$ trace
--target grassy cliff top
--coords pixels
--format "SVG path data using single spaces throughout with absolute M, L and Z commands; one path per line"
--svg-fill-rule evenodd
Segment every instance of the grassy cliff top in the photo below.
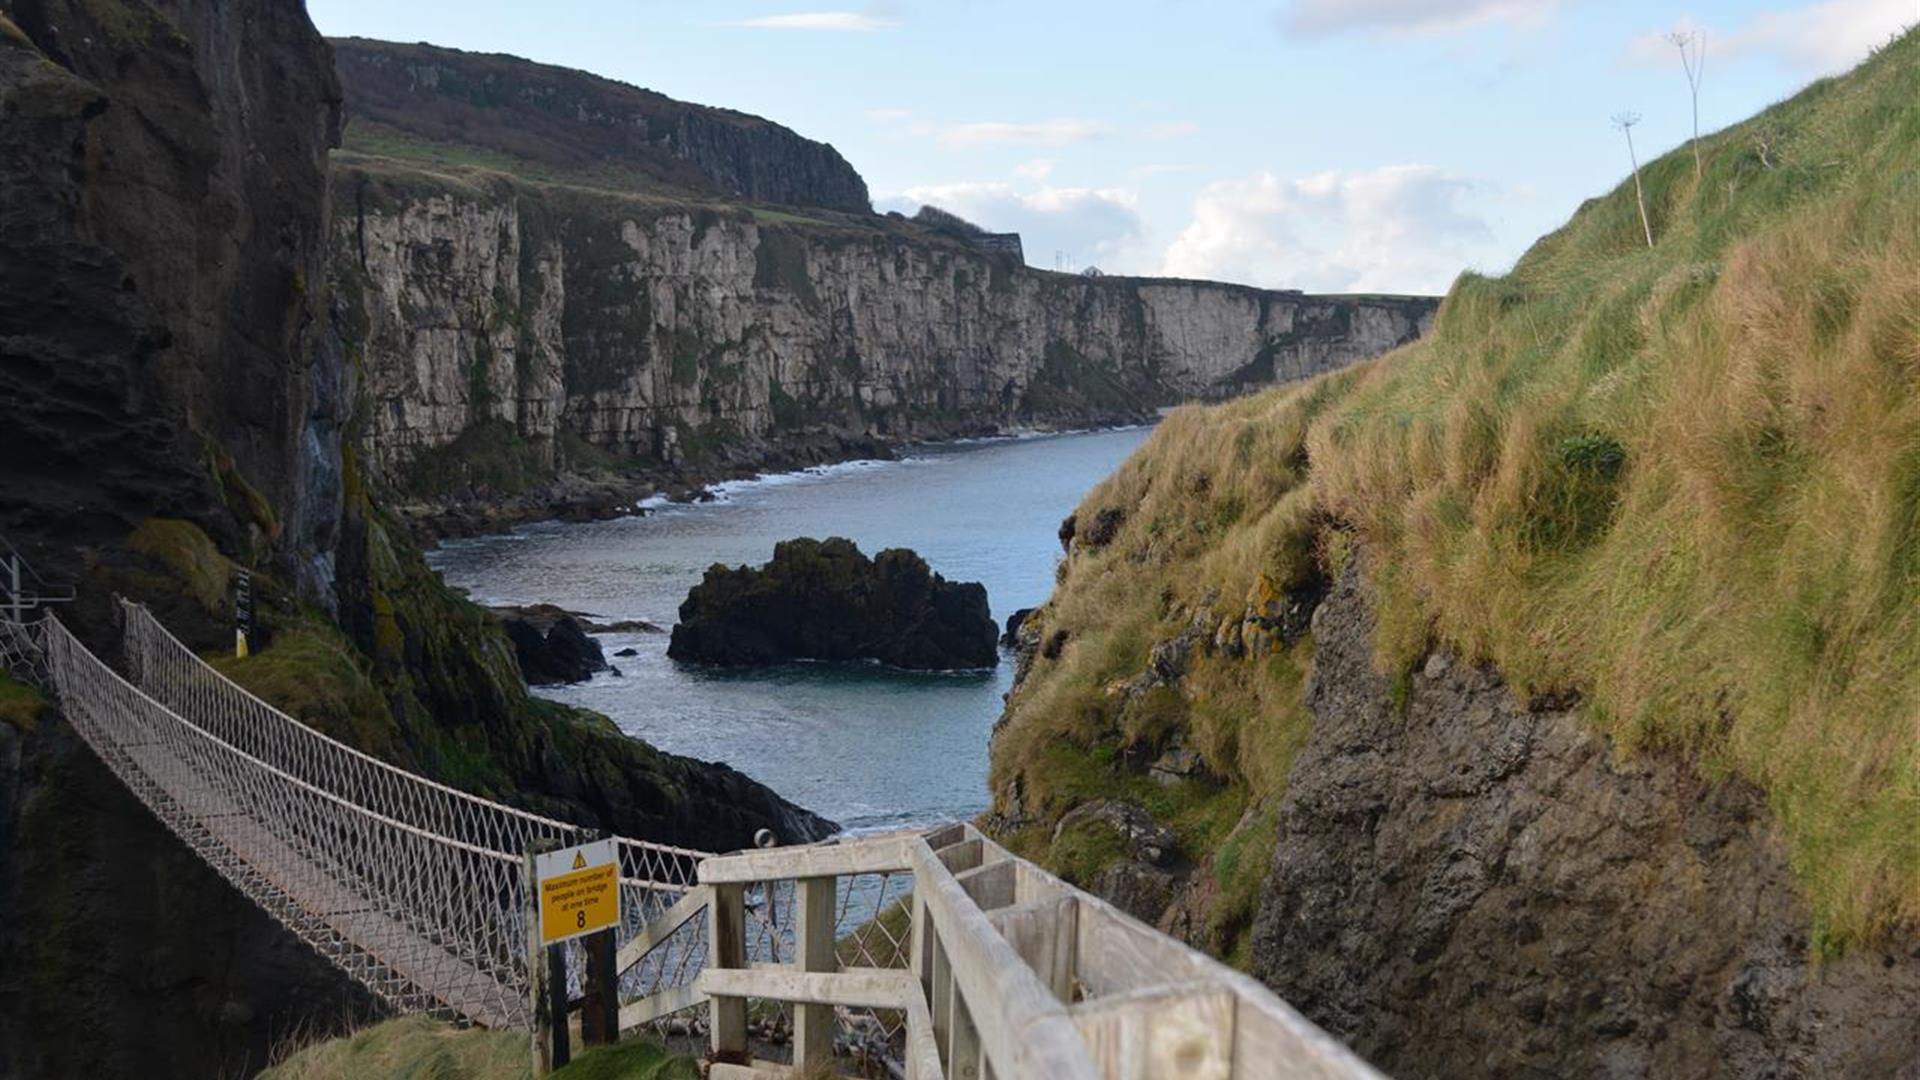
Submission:
M 1907 33 L 1857 68 L 1701 141 L 1702 173 L 1685 145 L 1642 169 L 1655 245 L 1647 247 L 1631 180 L 1587 204 L 1499 278 L 1463 274 L 1445 301 L 1432 336 L 1382 359 L 1305 385 L 1175 415 L 1080 508 L 1082 522 L 1110 508 L 1127 515 L 1111 544 L 1076 555 L 1044 616 L 1073 640 L 1055 661 L 1042 658 L 1014 698 L 994 756 L 994 790 L 1059 807 L 1075 796 L 1040 767 L 1052 739 L 1105 748 L 1137 738 L 1100 689 L 1141 670 L 1152 642 L 1169 638 L 1207 601 L 1299 585 L 1357 548 L 1366 552 L 1379 615 L 1378 666 L 1404 674 L 1437 644 L 1498 665 L 1522 695 L 1577 692 L 1594 724 L 1626 752 L 1655 748 L 1686 754 L 1708 776 L 1742 775 L 1764 788 L 1814 912 L 1816 943 L 1830 950 L 1920 919 L 1920 121 L 1920 33 Z M 1213 766 L 1260 798 L 1282 789 L 1303 720 L 1293 656 L 1256 684 L 1295 688 L 1230 710 L 1195 710 L 1182 720 Z
M 690 103 L 588 73 L 500 54 L 470 52 L 422 43 L 408 44 L 340 37 L 332 41 L 349 117 L 347 137 L 356 142 L 409 138 L 515 158 L 553 172 L 617 178 L 629 186 L 675 188 L 707 195 L 864 212 L 870 207 L 864 179 L 829 145 L 805 138 L 770 120 L 735 111 Z

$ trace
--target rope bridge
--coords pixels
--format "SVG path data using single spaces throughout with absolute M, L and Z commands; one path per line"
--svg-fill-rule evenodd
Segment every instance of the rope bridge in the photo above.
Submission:
M 306 726 L 228 680 L 176 639 L 142 606 L 123 602 L 127 679 L 93 655 L 51 614 L 32 624 L 0 622 L 0 661 L 47 686 L 86 743 L 157 817 L 234 886 L 397 1011 L 434 1015 L 493 1028 L 526 1027 L 531 1022 L 528 851 L 593 839 L 579 827 L 474 796 L 389 765 Z M 617 938 L 629 944 L 693 889 L 700 851 L 617 837 L 625 919 Z M 690 984 L 702 964 L 703 942 L 685 934 L 622 954 L 622 997 L 643 997 Z
M 1225 1080 L 1286 1075 L 1324 1080 L 1378 1080 L 1378 1074 L 1260 985 L 1010 853 L 967 824 L 724 856 L 618 837 L 623 923 L 616 928 L 617 1032 L 646 1028 L 682 1050 L 705 1044 L 711 1080 L 785 1080 L 826 1071 L 921 1080 Z M 137 605 L 123 604 L 128 680 L 93 655 L 50 615 L 33 624 L 0 620 L 0 665 L 50 689 L 75 730 L 155 815 L 247 896 L 394 1008 L 498 1028 L 533 1028 L 536 1048 L 558 1020 L 537 1010 L 536 950 L 529 940 L 530 850 L 591 840 L 580 828 L 464 793 L 386 764 L 301 724 L 218 674 Z

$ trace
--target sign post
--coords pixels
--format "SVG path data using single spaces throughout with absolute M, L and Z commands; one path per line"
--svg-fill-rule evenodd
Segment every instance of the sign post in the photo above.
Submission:
M 536 1076 L 568 1063 L 570 1057 L 565 943 L 576 938 L 588 938 L 587 999 L 583 1013 L 583 1037 L 592 1043 L 617 1041 L 617 994 L 610 955 L 603 958 L 594 953 L 610 953 L 621 917 L 618 850 L 614 840 L 603 840 L 529 855 L 534 908 L 530 944 L 534 973 L 534 1049 Z
M 235 656 L 243 660 L 249 656 L 253 631 L 253 601 L 250 572 L 243 568 L 236 570 L 234 580 Z

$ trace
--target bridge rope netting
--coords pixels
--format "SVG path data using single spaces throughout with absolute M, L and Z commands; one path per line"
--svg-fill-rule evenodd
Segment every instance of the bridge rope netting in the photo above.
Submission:
M 585 829 L 456 790 L 378 760 L 307 726 L 231 682 L 171 635 L 143 606 L 122 602 L 126 659 L 132 682 L 93 655 L 51 614 L 32 624 L 0 622 L 0 660 L 50 689 L 69 722 L 102 760 L 164 824 L 237 888 L 393 1008 L 501 1028 L 530 1024 L 529 851 L 593 839 Z M 617 837 L 625 918 L 617 936 L 623 944 L 693 889 L 700 851 Z M 623 997 L 689 985 L 702 963 L 704 941 L 654 950 L 622 980 Z

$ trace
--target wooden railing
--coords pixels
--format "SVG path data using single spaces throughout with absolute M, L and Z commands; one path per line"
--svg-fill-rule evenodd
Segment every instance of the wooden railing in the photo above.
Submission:
M 1252 1077 L 1370 1078 L 1379 1075 L 1261 985 L 1009 853 L 968 825 L 951 825 L 926 834 L 906 833 L 708 858 L 698 870 L 708 920 L 706 964 L 686 1000 L 707 999 L 713 1080 L 761 1080 L 832 1072 L 834 1007 L 893 1009 L 905 1016 L 903 1068 L 909 1080 L 1157 1080 Z M 912 873 L 910 960 L 906 969 L 842 967 L 835 952 L 833 902 L 839 877 L 887 872 Z M 785 964 L 750 963 L 745 952 L 747 887 L 786 879 L 795 882 L 793 961 Z M 788 1002 L 794 1018 L 791 1064 L 756 1060 L 749 1054 L 747 999 Z M 657 1015 L 660 1009 L 640 1007 L 632 1015 Z

